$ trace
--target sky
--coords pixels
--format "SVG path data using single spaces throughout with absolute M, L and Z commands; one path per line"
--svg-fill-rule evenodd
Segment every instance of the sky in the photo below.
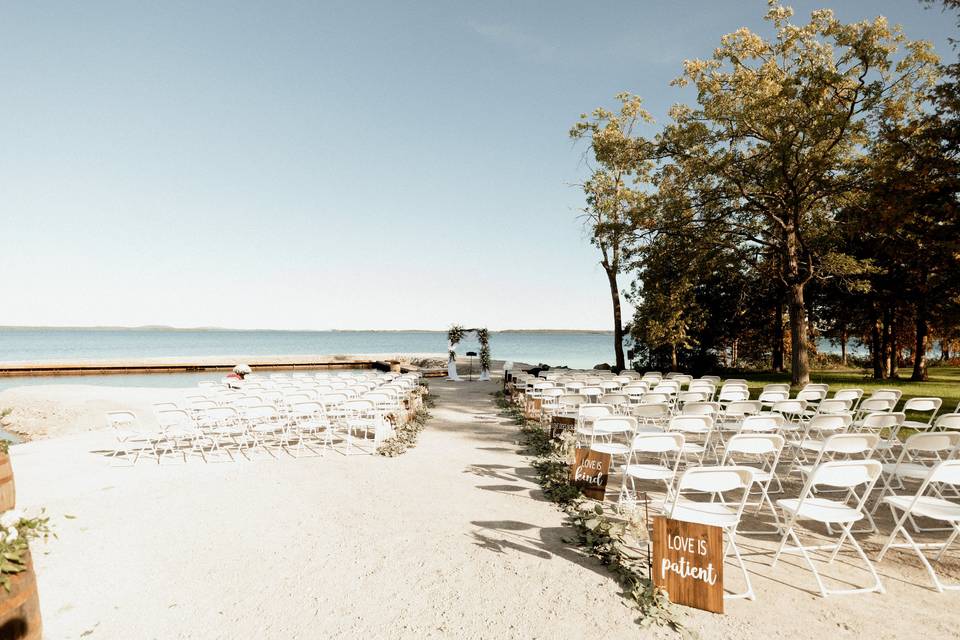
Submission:
M 708 57 L 723 35 L 745 25 L 766 34 L 764 0 L 577 2 L 556 1 L 334 2 L 180 2 L 36 2 L 0 2 L 0 325 L 156 325 L 288 329 L 441 329 L 453 323 L 492 328 L 608 329 L 613 319 L 606 279 L 577 215 L 584 198 L 576 185 L 587 172 L 584 143 L 573 144 L 567 133 L 582 112 L 614 104 L 620 91 L 636 92 L 661 125 L 671 104 L 691 100 L 690 92 L 668 86 L 687 58 Z M 903 25 L 909 38 L 930 40 L 947 57 L 955 19 L 911 0 L 793 2 L 798 21 L 813 9 L 829 5 L 847 22 L 880 15 Z

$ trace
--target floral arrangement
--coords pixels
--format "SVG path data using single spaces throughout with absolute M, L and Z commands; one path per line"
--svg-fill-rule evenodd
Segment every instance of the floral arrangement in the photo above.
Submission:
M 422 408 L 415 413 L 411 419 L 402 425 L 398 425 L 398 417 L 394 414 L 389 414 L 385 417 L 394 427 L 395 431 L 394 435 L 382 442 L 376 451 L 379 455 L 387 457 L 395 457 L 405 452 L 416 445 L 416 441 L 419 434 L 423 429 L 431 414 Z
M 6 591 L 10 592 L 10 576 L 22 572 L 27 568 L 26 561 L 30 541 L 38 538 L 47 539 L 51 534 L 48 517 L 27 518 L 21 511 L 15 509 L 4 512 L 0 517 L 0 582 Z
M 449 362 L 456 362 L 456 354 L 454 348 L 462 339 L 465 333 L 471 331 L 475 332 L 480 343 L 480 350 L 479 357 L 481 369 L 489 371 L 491 363 L 489 344 L 489 332 L 486 328 L 466 329 L 459 325 L 452 325 L 448 332 L 448 342 L 450 346 L 449 355 Z

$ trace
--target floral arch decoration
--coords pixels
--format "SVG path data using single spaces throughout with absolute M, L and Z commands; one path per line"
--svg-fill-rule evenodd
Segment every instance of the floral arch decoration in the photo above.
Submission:
M 467 328 L 457 325 L 452 325 L 448 332 L 448 380 L 460 381 L 456 367 L 456 355 L 455 348 L 465 334 L 472 332 L 476 334 L 480 344 L 480 351 L 479 355 L 480 369 L 479 381 L 490 381 L 490 365 L 489 334 L 487 328 Z

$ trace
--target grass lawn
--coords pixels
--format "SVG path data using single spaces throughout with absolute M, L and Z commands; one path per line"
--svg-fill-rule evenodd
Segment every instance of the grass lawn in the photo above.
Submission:
M 876 389 L 891 388 L 901 389 L 903 395 L 898 410 L 902 408 L 903 401 L 913 397 L 940 397 L 944 401 L 939 413 L 949 413 L 955 411 L 960 400 L 960 367 L 930 367 L 929 372 L 929 380 L 925 382 L 912 382 L 908 380 L 910 369 L 902 370 L 905 375 L 904 379 L 876 381 L 867 372 L 858 369 L 834 370 L 818 370 L 811 372 L 811 382 L 830 384 L 830 395 L 839 388 L 862 388 L 866 396 Z M 729 374 L 729 376 L 746 378 L 751 391 L 751 397 L 756 398 L 764 384 L 778 382 L 790 382 L 789 374 L 757 373 Z

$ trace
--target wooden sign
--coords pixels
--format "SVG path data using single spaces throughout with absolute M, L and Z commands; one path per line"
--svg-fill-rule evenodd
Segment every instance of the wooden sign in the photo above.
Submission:
M 525 417 L 529 419 L 540 419 L 541 414 L 542 400 L 540 399 L 535 399 L 527 398 L 525 401 Z
M 611 457 L 609 453 L 600 453 L 586 447 L 576 448 L 576 459 L 571 468 L 571 481 L 580 488 L 586 497 L 596 500 L 603 500 L 607 483 Z
M 574 431 L 576 424 L 576 419 L 572 417 L 556 416 L 551 417 L 550 439 L 558 439 L 565 431 Z
M 656 516 L 653 522 L 653 581 L 656 586 L 666 589 L 670 602 L 722 614 L 724 609 L 723 586 L 723 565 L 724 549 L 722 528 Z

